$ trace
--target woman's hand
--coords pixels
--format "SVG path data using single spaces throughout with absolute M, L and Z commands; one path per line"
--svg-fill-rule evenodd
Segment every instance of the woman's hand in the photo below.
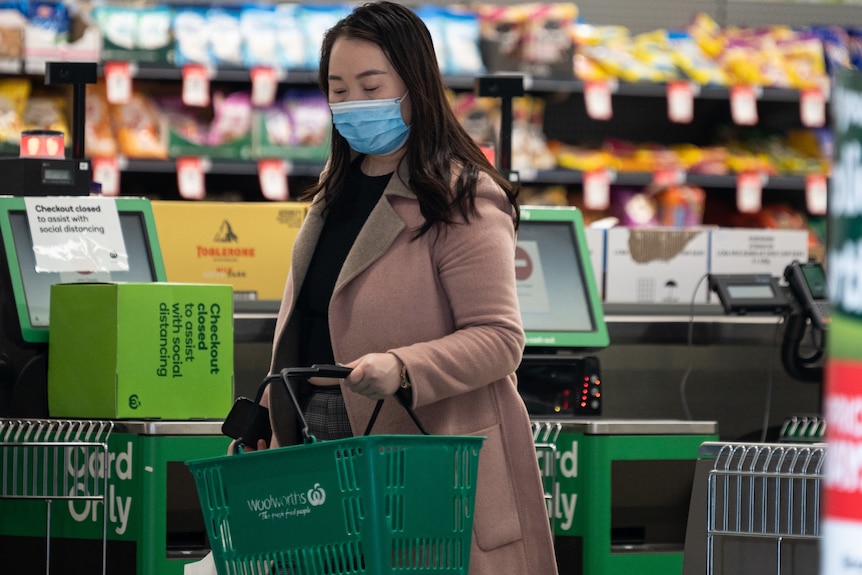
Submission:
M 374 400 L 385 399 L 394 395 L 400 387 L 402 362 L 394 355 L 390 353 L 371 353 L 345 365 L 352 368 L 352 372 L 343 380 L 346 388 L 354 392 Z

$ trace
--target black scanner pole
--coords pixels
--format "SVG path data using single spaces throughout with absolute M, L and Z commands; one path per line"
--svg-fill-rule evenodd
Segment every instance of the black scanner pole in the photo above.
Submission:
M 514 182 L 518 181 L 518 174 L 512 170 L 512 123 L 513 117 L 512 98 L 524 95 L 524 77 L 520 75 L 509 75 L 502 74 L 476 77 L 474 90 L 479 97 L 501 97 L 501 121 L 499 139 L 495 153 L 497 168 L 508 180 Z
M 45 70 L 45 85 L 69 84 L 73 85 L 73 95 L 71 120 L 72 124 L 72 141 L 73 159 L 83 159 L 85 155 L 85 146 L 86 84 L 95 84 L 97 80 L 97 64 L 80 62 L 47 62 Z

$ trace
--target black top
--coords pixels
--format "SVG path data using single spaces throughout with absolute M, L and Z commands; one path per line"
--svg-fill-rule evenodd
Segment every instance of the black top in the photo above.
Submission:
M 368 176 L 361 173 L 361 156 L 351 165 L 345 185 L 345 192 L 340 201 L 329 210 L 299 295 L 296 308 L 300 321 L 299 361 L 304 366 L 335 363 L 332 348 L 328 320 L 328 308 L 337 278 L 348 254 L 358 234 L 391 178 L 391 174 L 380 176 Z

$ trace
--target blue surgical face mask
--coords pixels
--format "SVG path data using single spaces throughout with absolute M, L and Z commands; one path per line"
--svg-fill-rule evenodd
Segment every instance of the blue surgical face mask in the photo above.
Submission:
M 329 104 L 336 129 L 348 142 L 355 151 L 365 154 L 384 155 L 394 152 L 401 148 L 408 138 L 410 127 L 404 123 L 401 112 L 401 103 L 406 94 L 400 98 L 352 101 Z

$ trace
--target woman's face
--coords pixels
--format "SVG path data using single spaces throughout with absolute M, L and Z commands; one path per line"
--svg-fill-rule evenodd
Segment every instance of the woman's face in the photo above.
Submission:
M 328 100 L 331 104 L 350 101 L 399 98 L 405 96 L 407 89 L 404 83 L 382 50 L 374 43 L 347 37 L 340 37 L 334 42 L 330 55 L 328 80 L 329 84 Z M 401 103 L 401 113 L 405 123 L 409 125 L 411 121 L 411 110 L 406 97 Z

